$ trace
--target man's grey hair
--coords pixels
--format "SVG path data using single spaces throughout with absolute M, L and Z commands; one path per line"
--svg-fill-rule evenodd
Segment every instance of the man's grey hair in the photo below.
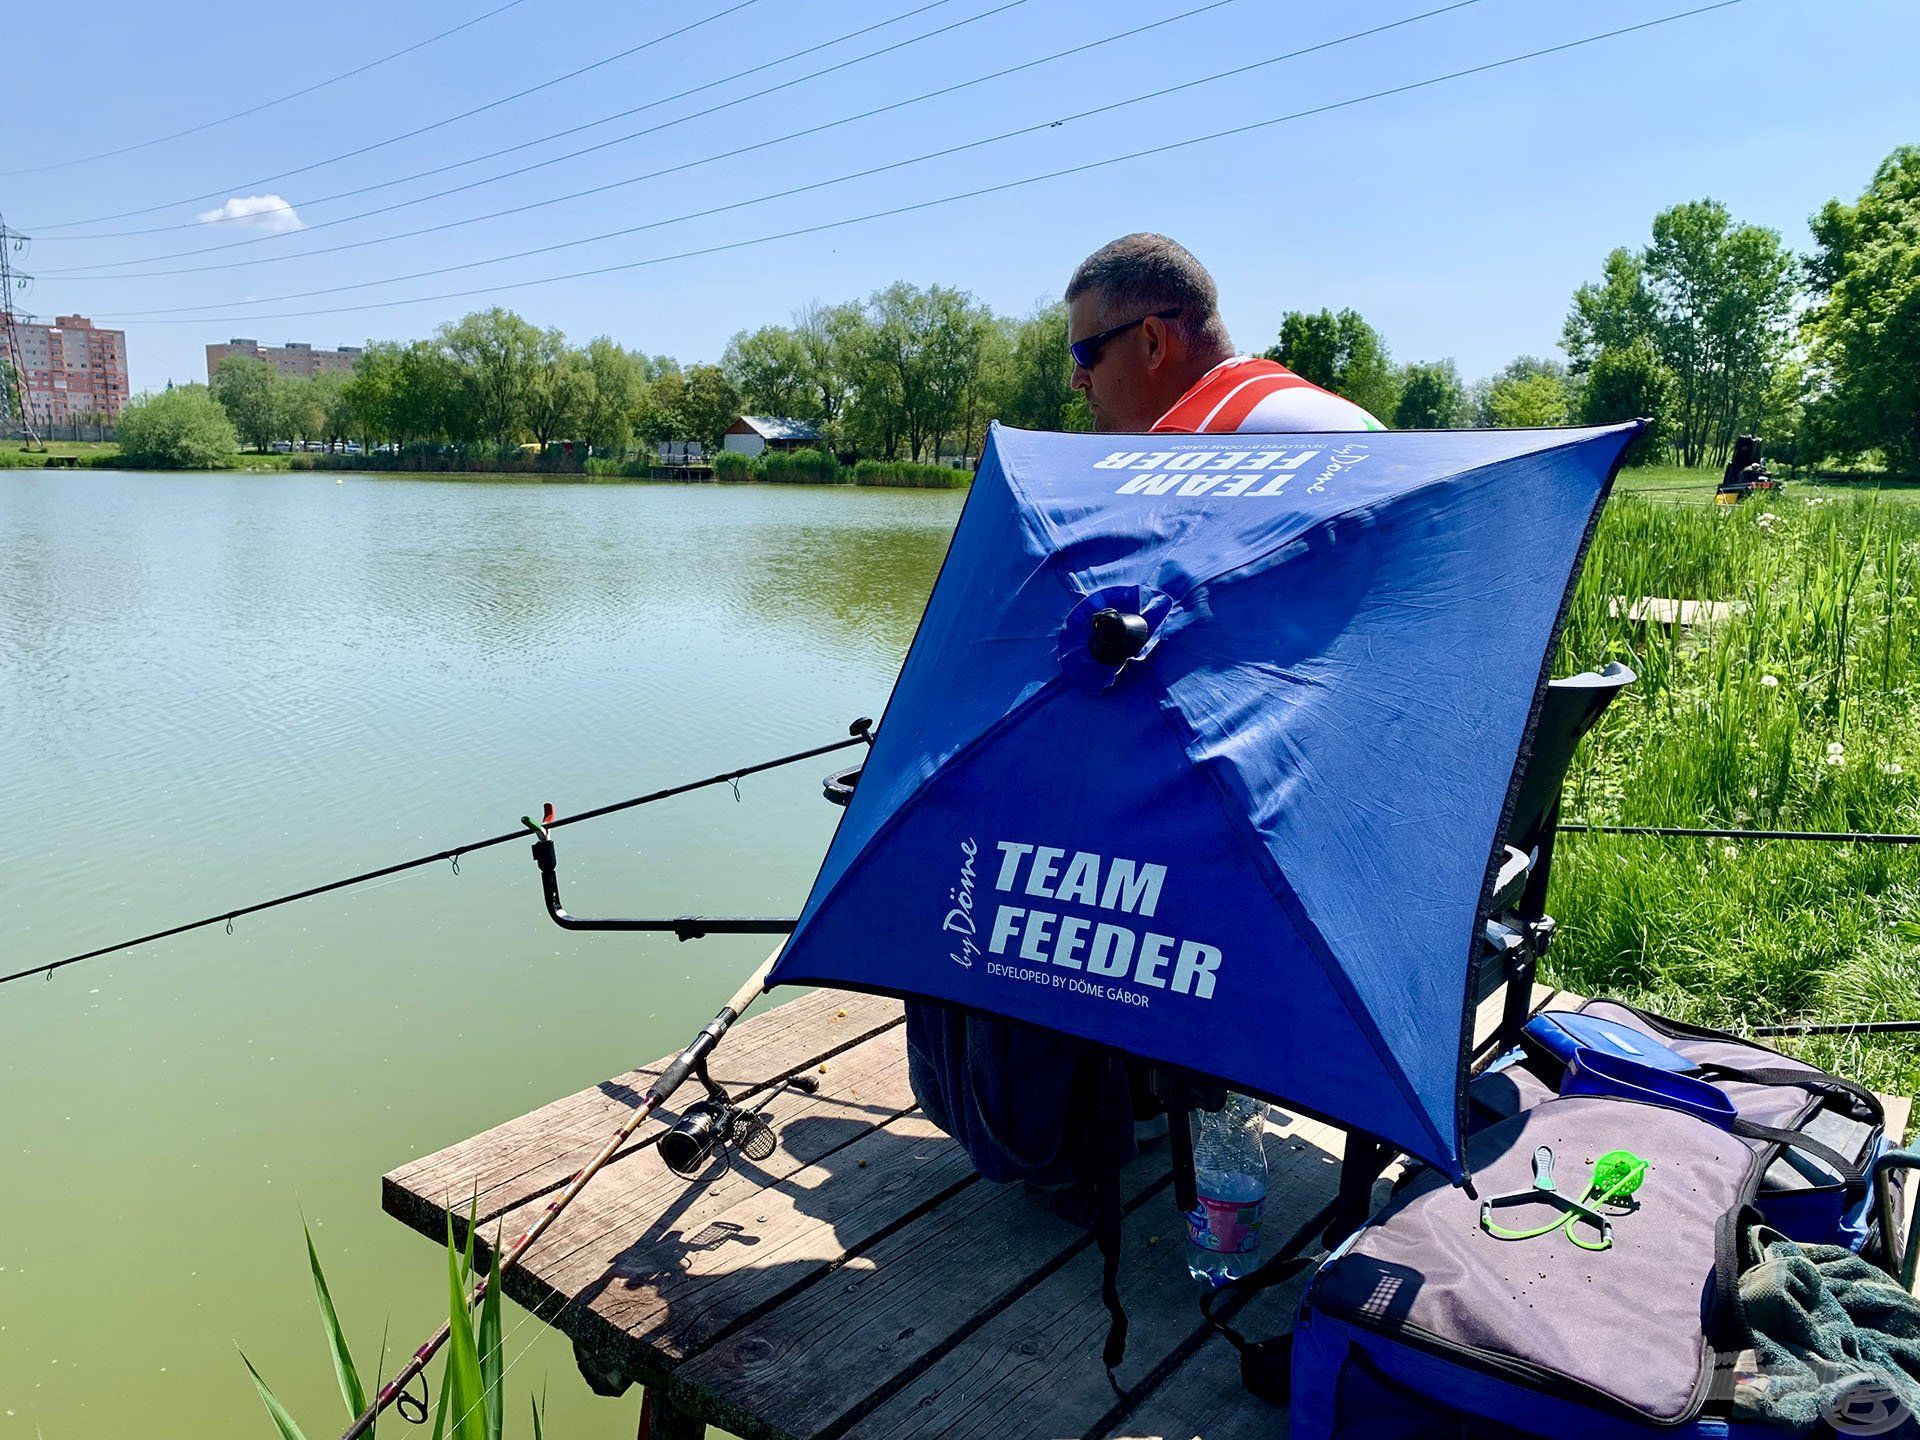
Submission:
M 1068 283 L 1064 296 L 1069 303 L 1087 292 L 1099 296 L 1116 323 L 1145 314 L 1179 307 L 1180 315 L 1169 322 L 1193 348 L 1231 351 L 1231 342 L 1218 309 L 1217 289 L 1211 275 L 1189 251 L 1164 235 L 1138 231 L 1108 243 L 1082 261 Z

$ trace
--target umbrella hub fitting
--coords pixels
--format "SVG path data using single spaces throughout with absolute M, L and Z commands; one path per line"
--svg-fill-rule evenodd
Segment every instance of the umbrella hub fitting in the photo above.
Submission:
M 1146 647 L 1151 637 L 1151 628 L 1146 618 L 1139 614 L 1110 606 L 1100 609 L 1091 615 L 1087 649 L 1091 657 L 1102 665 L 1118 667 L 1138 657 Z

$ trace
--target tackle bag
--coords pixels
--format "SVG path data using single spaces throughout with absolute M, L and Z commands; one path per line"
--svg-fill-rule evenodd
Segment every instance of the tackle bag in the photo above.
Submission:
M 1684 1024 L 1616 1001 L 1595 998 L 1575 1012 L 1542 1011 L 1521 1032 L 1526 1068 L 1562 1093 L 1611 1094 L 1688 1111 L 1721 1124 L 1756 1148 L 1773 1152 L 1753 1201 L 1768 1224 L 1795 1242 L 1839 1245 L 1880 1258 L 1874 1175 L 1876 1162 L 1888 1150 L 1881 1102 L 1870 1091 L 1804 1062 L 1722 1031 Z
M 1623 1146 L 1651 1161 L 1629 1208 L 1614 1211 L 1611 1249 L 1580 1249 L 1558 1230 L 1527 1240 L 1499 1240 L 1480 1227 L 1480 1202 L 1430 1169 L 1417 1171 L 1380 1213 L 1324 1262 L 1303 1297 L 1294 1333 L 1290 1433 L 1294 1440 L 1511 1440 L 1532 1436 L 1587 1440 L 1663 1435 L 1695 1440 L 1779 1432 L 1733 1427 L 1716 1406 L 1718 1358 L 1741 1349 L 1724 1328 L 1733 1312 L 1717 1295 L 1716 1250 L 1722 1230 L 1754 1191 L 1767 1156 L 1720 1127 L 1681 1111 L 1605 1096 L 1554 1097 L 1477 1133 L 1467 1147 L 1475 1188 L 1483 1198 L 1530 1190 L 1537 1148 L 1552 1149 L 1561 1187 L 1574 1195 L 1600 1155 Z

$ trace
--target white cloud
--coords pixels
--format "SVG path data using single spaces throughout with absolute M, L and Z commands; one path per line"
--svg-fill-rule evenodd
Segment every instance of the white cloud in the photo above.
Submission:
M 199 213 L 197 219 L 206 224 L 231 223 L 240 228 L 256 230 L 267 233 L 286 233 L 304 228 L 304 224 L 291 204 L 275 193 L 245 197 L 233 197 L 217 208 Z

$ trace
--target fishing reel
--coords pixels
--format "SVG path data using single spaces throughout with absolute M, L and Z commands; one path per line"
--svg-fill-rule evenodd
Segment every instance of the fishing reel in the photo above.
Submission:
M 670 1171 L 686 1180 L 697 1178 L 717 1152 L 725 1163 L 735 1151 L 756 1164 L 771 1157 L 777 1147 L 777 1135 L 764 1113 L 773 1100 L 789 1088 L 807 1094 L 818 1093 L 818 1079 L 804 1075 L 789 1076 L 771 1089 L 759 1104 L 750 1109 L 734 1102 L 722 1087 L 712 1081 L 703 1062 L 696 1072 L 707 1093 L 705 1098 L 689 1106 L 658 1141 L 659 1154 Z

